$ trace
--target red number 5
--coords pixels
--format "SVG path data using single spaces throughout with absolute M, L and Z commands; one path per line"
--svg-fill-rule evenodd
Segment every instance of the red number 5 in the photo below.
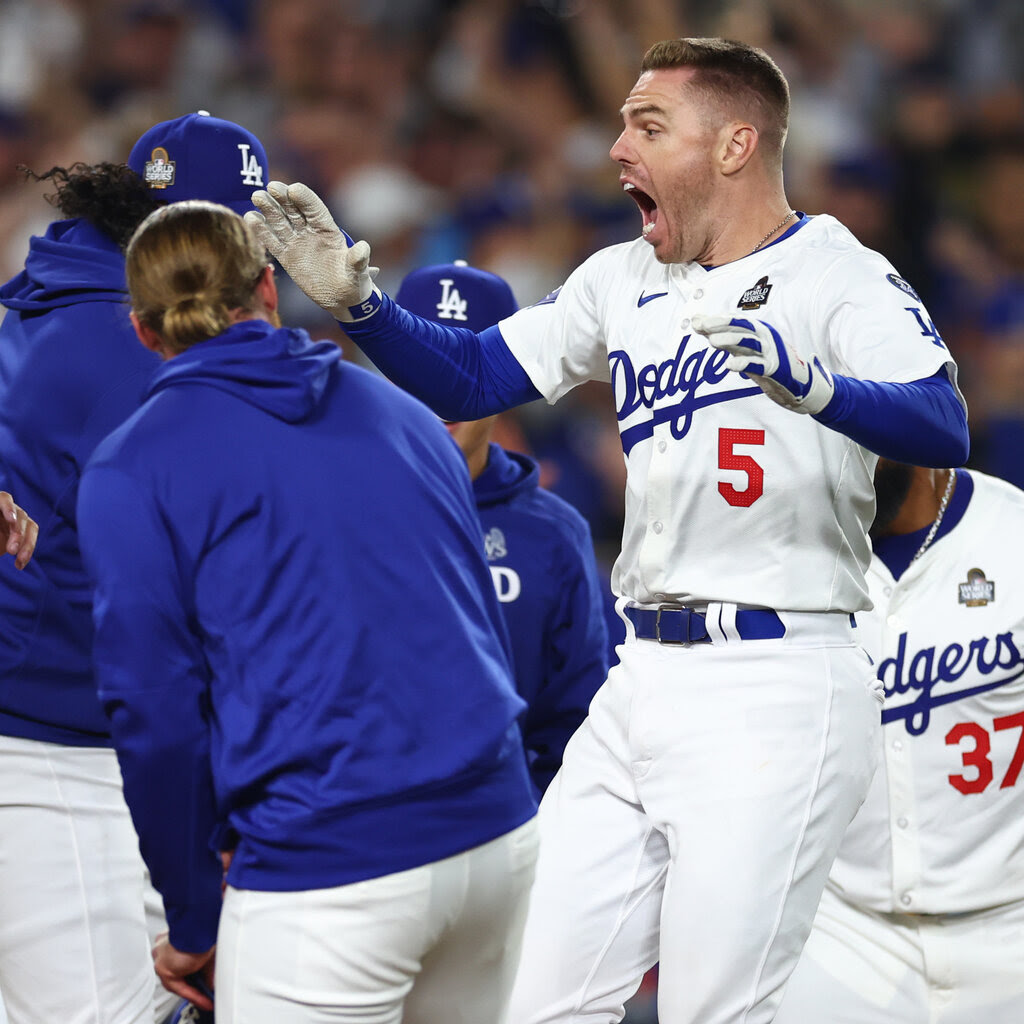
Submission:
M 722 470 L 739 470 L 745 472 L 748 478 L 748 486 L 743 490 L 738 489 L 730 483 L 719 481 L 718 486 L 719 492 L 730 505 L 740 507 L 749 507 L 763 495 L 763 468 L 751 456 L 735 454 L 735 445 L 765 445 L 765 430 L 719 428 L 719 438 L 718 465 Z

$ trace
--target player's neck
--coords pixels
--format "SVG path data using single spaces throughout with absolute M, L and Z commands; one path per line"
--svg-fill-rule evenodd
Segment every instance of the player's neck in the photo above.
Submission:
M 742 259 L 766 247 L 783 235 L 793 224 L 797 217 L 783 192 L 774 190 L 759 195 L 747 203 L 735 206 L 725 212 L 723 221 L 728 227 L 719 237 L 714 248 L 714 258 L 706 262 L 716 266 Z
M 880 536 L 904 535 L 930 526 L 938 515 L 950 479 L 948 470 L 916 467 L 908 493 L 897 514 Z

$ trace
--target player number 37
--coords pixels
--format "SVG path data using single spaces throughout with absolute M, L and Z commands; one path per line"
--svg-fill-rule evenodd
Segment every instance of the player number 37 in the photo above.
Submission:
M 948 778 L 951 785 L 965 795 L 983 792 L 994 779 L 994 771 L 991 756 L 991 739 L 989 731 L 977 722 L 961 722 L 950 729 L 945 738 L 946 745 L 959 747 L 965 772 L 961 774 L 950 774 Z M 1009 715 L 995 718 L 993 722 L 993 732 L 1015 729 L 1021 729 L 1015 749 L 999 788 L 1010 788 L 1016 785 L 1024 762 L 1024 711 Z

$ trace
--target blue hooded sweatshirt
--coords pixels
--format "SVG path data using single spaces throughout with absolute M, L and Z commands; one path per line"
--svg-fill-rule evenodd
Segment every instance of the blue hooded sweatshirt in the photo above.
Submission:
M 529 706 L 523 724 L 524 741 L 536 794 L 543 794 L 560 766 L 566 742 L 586 717 L 591 699 L 604 681 L 609 663 L 604 593 L 598 574 L 590 529 L 582 514 L 562 499 L 539 486 L 539 465 L 527 456 L 490 444 L 486 468 L 472 483 L 483 532 L 485 548 L 511 641 L 517 689 Z
M 340 359 L 337 347 L 254 319 L 172 358 L 157 372 L 142 408 L 99 446 L 82 479 L 78 507 L 82 552 L 95 585 L 95 666 L 142 851 L 165 902 L 172 944 L 184 950 L 203 951 L 215 942 L 222 869 L 212 847 L 236 848 L 227 880 L 239 888 L 284 891 L 331 887 L 409 869 L 487 842 L 528 820 L 536 812 L 517 720 L 525 705 L 515 693 L 501 613 L 484 555 L 465 459 L 433 413 L 388 382 Z
M 8 490 L 40 525 L 40 539 L 33 559 L 22 572 L 15 570 L 11 559 L 0 560 L 0 734 L 79 746 L 110 746 L 109 727 L 97 696 L 91 664 L 91 595 L 78 548 L 76 502 L 80 474 L 98 442 L 137 409 L 146 385 L 161 361 L 139 343 L 129 321 L 123 257 L 116 244 L 87 222 L 75 219 L 53 222 L 43 236 L 32 237 L 24 270 L 0 288 L 0 301 L 7 309 L 0 330 L 0 489 Z

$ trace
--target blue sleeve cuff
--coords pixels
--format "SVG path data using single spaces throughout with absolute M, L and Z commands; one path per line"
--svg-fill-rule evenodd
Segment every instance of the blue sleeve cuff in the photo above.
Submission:
M 846 435 L 869 450 L 888 459 L 920 466 L 942 468 L 964 465 L 969 454 L 970 445 L 966 411 L 944 369 L 931 377 L 908 383 L 874 382 L 834 374 L 835 394 L 826 408 L 813 417 L 819 422 Z

